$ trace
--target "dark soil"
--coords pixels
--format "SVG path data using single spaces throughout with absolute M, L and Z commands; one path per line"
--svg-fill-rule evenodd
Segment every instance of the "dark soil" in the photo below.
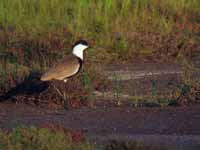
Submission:
M 200 105 L 181 106 L 161 107 L 153 107 L 149 108 L 145 107 L 139 108 L 132 107 L 131 105 L 125 105 L 117 106 L 115 101 L 110 100 L 106 101 L 101 99 L 96 99 L 95 104 L 91 107 L 82 106 L 80 109 L 73 109 L 65 110 L 60 107 L 56 109 L 51 109 L 48 107 L 42 107 L 39 105 L 29 105 L 22 103 L 13 103 L 8 100 L 0 103 L 0 127 L 3 128 L 10 129 L 17 126 L 43 126 L 49 124 L 61 125 L 65 128 L 69 129 L 82 131 L 88 139 L 94 142 L 100 142 L 115 138 L 119 138 L 124 140 L 128 137 L 129 140 L 136 140 L 141 139 L 146 142 L 153 140 L 155 142 L 168 144 L 171 142 L 176 144 L 181 142 L 181 144 L 186 143 L 199 146 L 200 144 Z M 151 80 L 152 78 L 159 82 L 159 89 L 164 90 L 170 81 L 177 84 L 181 83 L 177 75 L 167 75 L 163 76 L 162 74 L 159 76 L 153 76 L 146 78 L 140 78 L 135 81 L 139 82 L 137 89 L 140 91 L 146 87 L 147 85 L 152 86 Z M 146 65 L 141 65 L 141 69 L 145 70 Z M 126 83 L 122 81 L 122 86 L 127 87 Z M 25 102 L 26 98 L 22 101 Z M 118 70 L 115 67 L 114 70 Z M 145 94 L 142 91 L 141 94 Z M 118 69 L 123 67 L 120 66 Z M 155 66 L 154 64 L 150 66 Z
M 29 106 L 24 104 L 20 104 L 14 105 L 10 103 L 1 103 L 0 108 L 1 126 L 6 128 L 10 127 L 14 127 L 17 125 L 40 125 L 46 123 L 50 123 L 61 124 L 68 128 L 82 129 L 89 134 L 94 135 L 98 134 L 99 135 L 112 134 L 116 133 L 125 134 L 164 134 L 187 135 L 200 135 L 200 106 L 180 107 L 153 108 L 142 108 L 120 107 L 101 108 L 93 109 L 83 108 L 79 110 L 52 110 L 44 108 L 34 107 Z
M 19 104 L 15 105 L 11 103 L 0 103 L 0 124 L 1 128 L 10 129 L 17 126 L 42 126 L 50 124 L 60 125 L 68 129 L 76 130 L 81 131 L 85 134 L 88 139 L 94 142 L 100 142 L 109 140 L 113 139 L 128 140 L 137 140 L 144 141 L 147 143 L 152 143 L 150 141 L 168 144 L 172 142 L 173 144 L 182 143 L 193 144 L 197 145 L 200 144 L 200 106 L 182 107 L 149 108 L 142 108 L 120 107 L 99 108 L 95 109 L 84 108 L 77 110 L 50 110 L 45 108 L 33 107 L 23 104 Z

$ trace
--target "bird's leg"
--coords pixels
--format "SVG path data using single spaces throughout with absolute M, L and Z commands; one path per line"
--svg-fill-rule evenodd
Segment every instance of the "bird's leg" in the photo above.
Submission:
M 66 95 L 65 91 L 62 95 L 62 92 L 57 88 L 56 87 L 54 84 L 51 84 L 53 87 L 61 97 L 63 100 L 63 104 L 65 109 L 68 109 L 67 106 L 68 108 Z
M 64 108 L 67 109 L 68 109 L 69 105 L 69 100 L 67 100 L 66 92 L 63 93 L 64 104 Z M 64 79 L 65 84 L 68 80 L 69 79 Z
M 69 104 L 68 103 L 67 97 L 65 91 L 63 94 L 64 105 L 63 103 L 65 109 L 68 109 Z
M 54 84 L 51 84 L 53 87 L 62 98 L 63 96 L 63 95 L 61 91 L 57 88 L 56 87 Z

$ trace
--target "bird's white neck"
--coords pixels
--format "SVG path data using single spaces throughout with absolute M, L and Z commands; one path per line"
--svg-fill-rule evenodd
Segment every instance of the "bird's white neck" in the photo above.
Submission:
M 72 53 L 76 56 L 80 58 L 82 61 L 83 59 L 83 51 L 87 48 L 89 48 L 87 46 L 80 44 L 76 45 L 73 49 L 73 52 Z

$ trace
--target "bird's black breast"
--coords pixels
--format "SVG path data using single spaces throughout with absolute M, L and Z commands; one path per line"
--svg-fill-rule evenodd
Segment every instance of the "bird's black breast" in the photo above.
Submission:
M 79 58 L 77 58 L 79 62 L 80 66 L 79 64 L 79 68 L 76 74 L 79 73 L 82 67 L 83 61 Z

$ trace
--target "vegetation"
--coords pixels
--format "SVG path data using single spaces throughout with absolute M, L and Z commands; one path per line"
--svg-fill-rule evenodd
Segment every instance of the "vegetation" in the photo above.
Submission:
M 68 44 L 81 37 L 88 39 L 92 42 L 94 42 L 95 48 L 91 50 L 91 54 L 96 54 L 101 50 L 101 57 L 107 57 L 102 54 L 109 54 L 109 57 L 116 58 L 128 58 L 134 55 L 151 55 L 154 51 L 159 49 L 161 45 L 155 46 L 157 41 L 160 44 L 164 44 L 164 39 L 175 38 L 174 32 L 179 33 L 184 31 L 176 45 L 183 44 L 187 42 L 193 42 L 195 43 L 195 34 L 199 30 L 200 2 L 197 0 L 166 0 L 122 0 L 124 1 L 116 0 L 74 0 L 73 2 L 68 0 L 44 0 L 38 1 L 14 0 L 2 0 L 0 3 L 0 19 L 1 35 L 11 32 L 16 33 L 5 40 L 8 45 L 17 45 L 24 51 L 29 49 L 28 54 L 43 45 L 38 45 L 39 47 L 35 47 L 33 42 L 31 43 L 33 39 L 41 39 L 36 42 L 43 42 L 42 36 L 46 36 L 46 43 L 44 48 L 48 49 L 57 43 L 58 44 L 55 48 L 59 48 L 59 40 L 65 40 L 63 44 Z M 28 38 L 29 45 L 24 49 L 17 43 Z M 55 43 L 50 43 L 53 38 Z M 189 41 L 189 37 L 194 38 Z
M 14 129 L 10 132 L 0 131 L 0 149 L 5 150 L 56 150 L 54 149 L 61 150 L 93 150 L 93 146 L 86 142 L 74 142 L 70 134 L 66 134 L 63 132 L 50 129 L 46 128 L 38 128 L 33 127 L 29 128 L 16 128 Z
M 0 130 L 0 149 L 3 150 L 56 150 L 95 150 L 93 149 L 106 150 L 167 150 L 167 148 L 159 146 L 151 145 L 146 145 L 142 143 L 134 142 L 115 141 L 111 141 L 106 145 L 98 145 L 100 144 L 95 145 L 95 146 L 85 141 L 77 141 L 75 140 L 79 138 L 76 135 L 76 139 L 68 132 L 66 133 L 63 129 L 59 128 L 35 128 L 37 127 L 25 128 L 20 127 L 12 129 L 12 131 L 8 131 Z
M 54 84 L 60 91 L 68 93 L 67 98 L 68 104 L 75 108 L 85 104 L 85 100 L 94 100 L 95 98 L 93 94 L 95 90 L 104 90 L 103 96 L 112 85 L 114 96 L 118 105 L 123 105 L 122 96 L 123 88 L 119 78 L 114 75 L 114 83 L 109 83 L 105 79 L 101 69 L 99 65 L 110 63 L 133 61 L 135 58 L 140 59 L 152 59 L 162 61 L 175 60 L 183 65 L 183 81 L 172 93 L 165 97 L 158 95 L 157 81 L 152 80 L 152 86 L 150 95 L 139 97 L 136 92 L 135 87 L 137 83 L 133 80 L 129 83 L 133 104 L 135 107 L 146 106 L 164 106 L 182 104 L 193 104 L 200 103 L 200 84 L 199 79 L 195 81 L 191 80 L 192 72 L 192 65 L 188 63 L 187 58 L 199 59 L 200 41 L 200 0 L 72 0 L 0 0 L 0 94 L 2 97 L 8 90 L 17 95 L 20 90 L 23 94 L 30 93 L 28 95 L 20 97 L 16 100 L 19 102 L 54 105 L 55 103 L 59 105 L 65 105 L 61 97 L 66 97 L 65 93 L 58 94 L 50 83 L 45 91 L 39 94 L 34 94 L 35 89 L 39 90 L 46 86 L 38 83 L 40 74 L 65 54 L 70 52 L 70 45 L 78 39 L 87 39 L 92 47 L 85 53 L 88 55 L 84 70 L 78 75 L 76 79 L 70 80 L 66 86 L 58 82 Z M 63 130 L 59 131 L 46 128 L 33 128 L 16 128 L 11 131 L 0 130 L 0 149 L 14 150 L 31 149 L 52 150 L 50 149 L 91 150 L 95 148 L 90 144 L 85 141 L 76 141 L 71 133 Z M 139 143 L 119 143 L 114 142 L 109 144 L 106 148 L 111 150 L 122 149 L 161 149 L 142 145 Z
M 194 0 L 122 0 L 76 0 L 72 1 L 68 0 L 1 0 L 0 4 L 0 91 L 3 93 L 23 81 L 34 78 L 49 67 L 53 62 L 62 57 L 64 53 L 69 53 L 70 45 L 76 40 L 82 38 L 87 39 L 93 47 L 87 52 L 89 62 L 98 63 L 105 63 L 117 61 L 131 61 L 135 58 L 159 59 L 164 61 L 181 56 L 197 57 L 199 50 L 199 46 L 200 38 L 199 34 L 200 24 L 200 0 Z M 99 80 L 96 75 L 91 73 L 91 65 L 89 70 L 85 70 L 84 81 L 87 84 L 91 84 L 90 80 L 95 81 Z M 90 93 L 96 87 L 89 88 Z M 118 86 L 115 91 L 119 92 Z M 120 94 L 115 96 L 119 98 Z M 85 87 L 88 89 L 87 85 Z

